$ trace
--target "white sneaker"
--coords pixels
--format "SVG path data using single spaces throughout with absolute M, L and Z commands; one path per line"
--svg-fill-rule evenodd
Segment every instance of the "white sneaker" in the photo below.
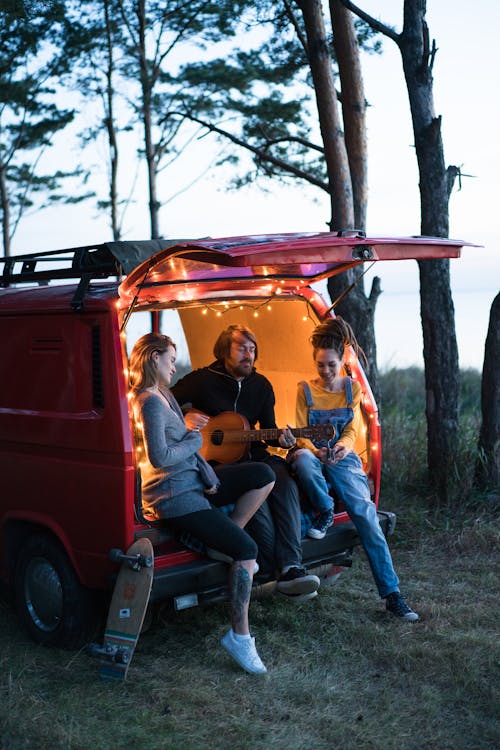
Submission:
M 303 603 L 312 599 L 316 598 L 318 595 L 318 590 L 307 593 L 301 594 L 287 594 L 283 592 L 278 591 L 277 595 L 283 599 L 298 604 Z
M 251 637 L 247 639 L 240 640 L 236 640 L 233 635 L 232 630 L 229 630 L 222 638 L 220 642 L 222 646 L 245 671 L 252 674 L 263 674 L 268 671 L 260 658 L 255 647 L 255 638 Z

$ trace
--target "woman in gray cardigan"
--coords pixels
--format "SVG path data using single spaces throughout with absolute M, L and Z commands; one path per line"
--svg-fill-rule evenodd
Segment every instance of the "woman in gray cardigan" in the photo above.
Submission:
M 130 357 L 130 379 L 133 396 L 134 417 L 142 443 L 137 449 L 142 452 L 140 463 L 144 516 L 152 520 L 165 519 L 179 531 L 187 531 L 211 548 L 231 558 L 230 583 L 232 611 L 232 627 L 221 640 L 221 644 L 243 669 L 251 673 L 265 673 L 266 669 L 259 656 L 249 630 L 248 613 L 257 549 L 257 545 L 243 528 L 274 487 L 274 473 L 265 463 L 237 464 L 227 468 L 219 477 L 198 452 L 202 444 L 200 430 L 209 418 L 199 413 L 183 415 L 175 399 L 168 389 L 175 371 L 176 347 L 170 337 L 156 333 L 143 335 L 136 343 Z M 234 502 L 235 507 L 231 519 L 216 507 Z

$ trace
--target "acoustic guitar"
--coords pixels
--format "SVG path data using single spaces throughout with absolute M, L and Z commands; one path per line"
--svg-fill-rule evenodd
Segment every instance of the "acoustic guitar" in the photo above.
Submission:
M 211 418 L 205 427 L 201 431 L 203 442 L 200 452 L 206 460 L 224 464 L 236 462 L 245 456 L 251 442 L 263 440 L 277 440 L 284 430 L 279 428 L 257 429 L 251 429 L 247 420 L 244 416 L 236 412 L 227 411 Z M 291 429 L 292 434 L 296 437 L 315 439 L 329 439 L 335 436 L 335 428 L 331 425 L 320 425 Z

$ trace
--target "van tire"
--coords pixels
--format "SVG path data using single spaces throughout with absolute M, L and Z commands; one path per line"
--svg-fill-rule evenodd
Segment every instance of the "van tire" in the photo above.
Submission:
M 91 593 L 81 585 L 65 552 L 58 542 L 46 534 L 39 534 L 30 538 L 23 546 L 18 557 L 15 573 L 15 593 L 16 607 L 19 619 L 35 642 L 45 645 L 53 645 L 69 649 L 75 649 L 92 639 L 98 625 L 97 609 Z

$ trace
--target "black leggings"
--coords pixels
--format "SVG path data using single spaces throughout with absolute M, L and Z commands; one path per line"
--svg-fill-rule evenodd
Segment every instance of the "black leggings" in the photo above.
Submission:
M 256 559 L 258 551 L 257 545 L 247 532 L 239 528 L 228 516 L 218 509 L 222 506 L 235 503 L 237 499 L 247 491 L 258 489 L 275 480 L 275 475 L 271 468 L 263 463 L 247 462 L 242 464 L 224 465 L 216 467 L 216 472 L 221 483 L 217 493 L 209 496 L 209 500 L 214 507 L 209 510 L 198 511 L 169 519 L 170 523 L 179 530 L 188 532 L 211 548 L 215 549 L 226 554 L 235 560 L 249 560 Z

